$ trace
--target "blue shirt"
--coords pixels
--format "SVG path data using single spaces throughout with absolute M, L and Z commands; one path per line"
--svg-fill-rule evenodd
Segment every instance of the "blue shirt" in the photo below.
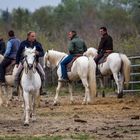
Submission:
M 15 37 L 13 37 L 9 39 L 7 43 L 6 50 L 4 54 L 4 58 L 5 57 L 13 59 L 16 59 L 16 54 L 19 48 L 20 44 L 20 40 Z

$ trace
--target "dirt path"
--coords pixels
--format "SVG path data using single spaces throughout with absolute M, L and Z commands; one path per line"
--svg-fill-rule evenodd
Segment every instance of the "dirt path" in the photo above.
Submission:
M 122 99 L 118 99 L 114 96 L 115 97 L 109 97 L 103 98 L 99 97 L 95 99 L 94 105 L 81 105 L 82 99 L 81 97 L 77 96 L 75 98 L 76 103 L 74 105 L 70 105 L 68 96 L 61 96 L 61 102 L 60 106 L 51 106 L 52 101 L 53 97 L 46 98 L 42 97 L 41 107 L 37 109 L 37 122 L 31 122 L 29 127 L 23 126 L 22 116 L 23 114 L 23 109 L 20 104 L 22 103 L 12 102 L 9 108 L 0 107 L 0 135 L 56 135 L 60 135 L 83 134 L 87 134 L 93 136 L 97 139 L 106 140 L 114 140 L 112 139 L 119 140 L 140 140 L 140 96 L 132 96 L 128 95 Z

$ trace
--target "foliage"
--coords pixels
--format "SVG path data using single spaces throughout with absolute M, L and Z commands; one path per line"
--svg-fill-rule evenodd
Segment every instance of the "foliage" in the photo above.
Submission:
M 74 136 L 74 134 L 70 136 L 38 136 L 40 137 L 34 136 L 2 136 L 1 135 L 0 140 L 62 140 L 67 139 L 76 140 L 74 139 L 81 140 L 90 140 L 90 139 L 94 140 L 94 137 L 88 136 L 90 135 L 82 134 L 75 134 Z
M 86 42 L 89 47 L 97 47 L 100 39 L 99 35 L 98 30 L 100 26 L 105 26 L 108 28 L 109 34 L 111 34 L 114 40 L 114 46 L 115 50 L 125 52 L 129 55 L 134 55 L 140 47 L 140 45 L 137 39 L 139 35 L 140 27 L 140 0 L 98 0 L 61 0 L 61 4 L 56 7 L 46 6 L 40 8 L 33 12 L 30 12 L 29 10 L 21 8 L 14 9 L 11 13 L 7 10 L 0 10 L 0 30 L 3 34 L 5 39 L 6 38 L 5 34 L 8 30 L 12 28 L 12 29 L 16 30 L 17 34 L 22 40 L 26 38 L 26 33 L 30 30 L 35 30 L 38 34 L 39 40 L 43 45 L 46 49 L 55 48 L 58 50 L 62 50 L 67 51 L 66 47 L 67 43 L 66 33 L 70 30 L 76 30 L 80 35 Z M 130 36 L 127 39 L 126 36 Z M 123 50 L 122 48 L 123 45 Z

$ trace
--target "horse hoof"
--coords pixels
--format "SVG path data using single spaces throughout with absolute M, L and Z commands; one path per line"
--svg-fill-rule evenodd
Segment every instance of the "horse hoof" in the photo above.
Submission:
M 70 101 L 70 105 L 73 105 L 74 103 L 74 101 Z
M 61 104 L 57 102 L 55 102 L 54 101 L 53 106 L 59 106 Z
M 34 116 L 32 119 L 32 122 L 36 122 L 36 118 Z
M 84 101 L 83 100 L 82 105 L 86 105 L 86 102 Z
M 123 98 L 123 93 L 119 93 L 117 97 L 119 98 Z
M 103 99 L 105 96 L 105 92 L 103 90 L 102 95 Z
M 29 123 L 24 123 L 24 126 L 29 126 Z

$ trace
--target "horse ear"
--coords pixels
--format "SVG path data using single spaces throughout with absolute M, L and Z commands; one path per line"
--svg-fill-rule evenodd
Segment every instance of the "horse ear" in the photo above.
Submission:
M 27 46 L 25 46 L 25 50 L 27 50 Z
M 36 50 L 36 46 L 34 46 L 33 50 Z

